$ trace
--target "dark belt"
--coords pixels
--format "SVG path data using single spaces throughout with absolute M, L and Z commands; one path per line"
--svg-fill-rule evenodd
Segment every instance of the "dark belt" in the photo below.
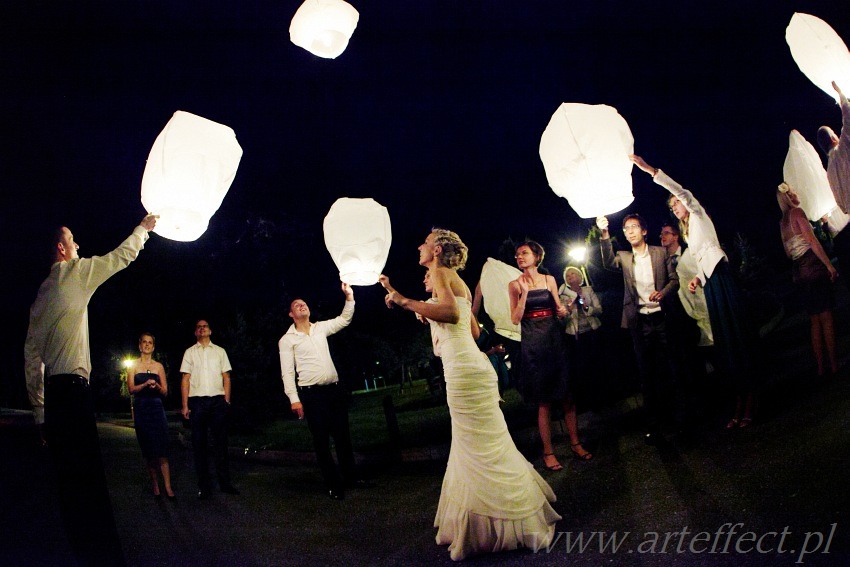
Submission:
M 649 313 L 643 314 L 645 313 L 639 313 L 638 315 L 643 318 L 651 320 L 665 317 L 663 311 L 656 311 L 658 312 Z
M 523 319 L 529 319 L 545 317 L 549 317 L 553 316 L 554 312 L 552 309 L 544 309 L 542 310 L 536 310 L 527 312 L 523 315 Z
M 85 387 L 89 387 L 89 382 L 85 377 L 74 374 L 58 374 L 47 377 L 45 382 L 47 386 L 64 384 L 65 385 L 76 385 Z
M 305 386 L 298 386 L 298 390 L 306 390 L 327 387 L 333 387 L 338 386 L 339 382 L 337 382 L 339 381 L 327 384 L 321 384 Z

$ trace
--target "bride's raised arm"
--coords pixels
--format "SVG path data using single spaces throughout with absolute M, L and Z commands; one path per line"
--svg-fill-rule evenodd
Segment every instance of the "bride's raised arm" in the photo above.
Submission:
M 444 267 L 431 268 L 431 280 L 438 303 L 428 303 L 404 297 L 391 286 L 388 276 L 382 275 L 379 280 L 388 293 L 385 299 L 388 307 L 395 305 L 419 314 L 433 321 L 455 324 L 459 321 L 460 313 L 455 296 L 451 288 L 450 278 L 453 271 Z

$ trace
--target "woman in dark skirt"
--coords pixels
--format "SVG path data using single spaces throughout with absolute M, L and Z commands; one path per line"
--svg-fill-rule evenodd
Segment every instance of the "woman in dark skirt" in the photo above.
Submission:
M 538 425 L 543 448 L 544 465 L 550 470 L 557 471 L 563 468 L 555 456 L 551 439 L 551 407 L 553 403 L 562 404 L 572 453 L 577 459 L 590 460 L 593 456 L 583 448 L 577 433 L 576 407 L 570 393 L 568 381 L 569 370 L 563 328 L 558 324 L 557 317 L 565 317 L 568 311 L 561 302 L 554 277 L 538 273 L 538 267 L 544 258 L 544 251 L 541 245 L 533 241 L 528 241 L 516 247 L 516 262 L 523 275 L 508 284 L 512 323 L 521 325 L 521 351 L 522 363 L 519 390 L 525 402 L 538 404 Z
M 660 170 L 649 165 L 639 156 L 633 154 L 630 158 L 638 168 L 652 175 L 653 180 L 671 193 L 668 202 L 670 210 L 679 221 L 680 231 L 697 263 L 698 273 L 687 285 L 690 292 L 695 293 L 697 286 L 703 286 L 714 340 L 718 364 L 736 392 L 736 406 L 734 416 L 726 423 L 726 429 L 745 428 L 751 424 L 755 405 L 755 383 L 752 359 L 756 352 L 756 333 L 748 316 L 744 299 L 734 278 L 727 257 L 720 245 L 713 222 L 694 195 Z
M 831 371 L 834 375 L 838 371 L 833 320 L 834 296 L 833 285 L 837 272 L 814 232 L 800 204 L 799 198 L 794 190 L 786 183 L 782 183 L 777 190 L 777 199 L 783 214 L 780 224 L 781 235 L 786 254 L 793 262 L 793 282 L 799 291 L 803 305 L 810 317 L 812 346 L 817 364 L 818 376 L 824 375 L 824 363 L 823 350 L 826 349 Z
M 169 499 L 174 499 L 176 494 L 172 491 L 168 453 L 169 436 L 167 421 L 164 410 L 163 399 L 167 394 L 167 382 L 163 365 L 151 358 L 155 347 L 155 338 L 149 333 L 143 333 L 139 340 L 140 357 L 128 371 L 127 382 L 130 392 L 134 397 L 133 409 L 136 434 L 151 478 L 154 496 L 160 496 L 158 473 L 162 475 L 166 494 Z

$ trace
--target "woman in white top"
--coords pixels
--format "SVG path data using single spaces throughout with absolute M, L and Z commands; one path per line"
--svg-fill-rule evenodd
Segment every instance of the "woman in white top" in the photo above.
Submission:
M 835 374 L 838 370 L 835 347 L 835 336 L 833 322 L 834 295 L 832 283 L 838 275 L 823 247 L 815 235 L 796 193 L 788 184 L 782 183 L 777 190 L 777 199 L 783 214 L 780 223 L 781 235 L 786 254 L 793 262 L 793 282 L 800 292 L 803 305 L 810 317 L 811 340 L 819 376 L 824 374 L 823 350 L 825 346 L 829 360 L 831 372 Z
M 598 315 L 602 314 L 602 305 L 592 287 L 584 284 L 584 273 L 576 266 L 567 266 L 563 273 L 565 283 L 560 286 L 559 295 L 568 312 L 566 320 L 566 338 L 570 371 L 570 380 L 574 395 L 579 403 L 586 404 L 598 401 L 600 386 L 598 380 L 594 381 L 591 377 L 603 374 L 605 366 L 597 330 L 601 325 Z
M 699 286 L 703 286 L 710 318 L 718 364 L 737 391 L 735 413 L 726 425 L 726 429 L 743 428 L 751 424 L 754 406 L 754 371 L 751 359 L 755 352 L 755 333 L 749 320 L 742 295 L 732 275 L 727 256 L 721 248 L 713 222 L 694 195 L 660 170 L 649 165 L 639 156 L 631 154 L 630 158 L 638 168 L 652 175 L 653 180 L 671 193 L 668 203 L 670 210 L 679 221 L 681 234 L 684 238 L 697 264 L 697 274 L 688 284 L 689 291 L 694 293 Z

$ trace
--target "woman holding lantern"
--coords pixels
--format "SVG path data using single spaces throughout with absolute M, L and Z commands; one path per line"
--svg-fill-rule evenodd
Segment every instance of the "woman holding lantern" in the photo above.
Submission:
M 825 347 L 829 360 L 831 373 L 835 374 L 838 370 L 833 319 L 834 298 L 833 283 L 838 275 L 822 245 L 815 235 L 813 229 L 800 204 L 799 195 L 786 183 L 782 183 L 777 190 L 777 199 L 783 214 L 780 223 L 781 235 L 786 254 L 793 262 L 793 281 L 800 293 L 805 308 L 810 317 L 810 334 L 819 376 L 824 375 L 824 362 L 823 351 Z
M 522 547 L 538 550 L 549 545 L 554 535 L 554 524 L 560 517 L 549 503 L 557 499 L 549 486 L 517 449 L 509 433 L 499 402 L 497 378 L 491 363 L 477 347 L 472 335 L 471 292 L 457 273 L 466 263 L 467 247 L 454 232 L 435 228 L 419 248 L 419 263 L 429 269 L 435 302 L 416 301 L 400 295 L 383 274 L 379 280 L 388 292 L 384 300 L 388 307 L 398 306 L 416 313 L 434 322 L 433 329 L 438 335 L 446 382 L 446 391 L 452 426 L 452 443 L 435 521 L 437 544 L 448 544 L 451 560 L 459 560 L 476 553 L 510 550 Z
M 554 276 L 541 274 L 537 272 L 545 253 L 542 246 L 534 241 L 527 241 L 516 247 L 516 259 L 518 267 L 524 273 L 508 285 L 512 323 L 521 325 L 521 345 L 522 367 L 519 388 L 524 400 L 538 405 L 538 426 L 543 448 L 544 466 L 553 472 L 564 469 L 555 456 L 551 438 L 551 407 L 553 403 L 563 404 L 566 426 L 572 453 L 576 458 L 586 461 L 591 459 L 592 455 L 584 449 L 578 437 L 576 409 L 568 384 L 569 369 L 564 332 L 555 317 L 567 317 L 568 310 L 561 302 Z
M 662 171 L 647 164 L 639 155 L 629 155 L 631 161 L 641 170 L 650 174 L 655 182 L 669 191 L 668 206 L 679 222 L 681 234 L 687 243 L 697 263 L 698 273 L 687 285 L 690 292 L 694 293 L 699 285 L 704 289 L 719 366 L 736 391 L 736 406 L 734 415 L 726 424 L 726 429 L 745 428 L 751 424 L 754 410 L 754 396 L 755 384 L 751 359 L 755 351 L 755 333 L 751 326 L 742 294 L 733 278 L 727 257 L 720 245 L 713 222 L 694 195 L 668 176 Z

